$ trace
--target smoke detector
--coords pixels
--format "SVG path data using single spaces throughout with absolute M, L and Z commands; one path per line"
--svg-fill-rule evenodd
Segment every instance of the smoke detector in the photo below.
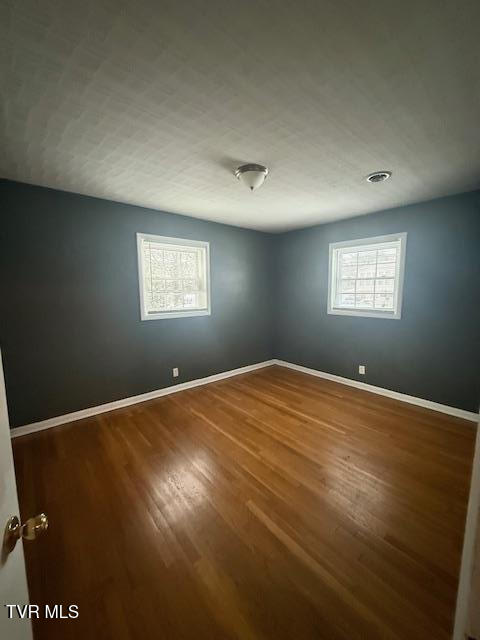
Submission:
M 392 173 L 391 171 L 377 171 L 370 174 L 366 177 L 366 181 L 370 183 L 374 183 L 383 182 L 387 180 L 391 177 Z
M 235 172 L 235 176 L 246 186 L 252 191 L 253 191 L 260 187 L 264 182 L 268 174 L 268 168 L 262 165 L 250 163 L 238 167 Z

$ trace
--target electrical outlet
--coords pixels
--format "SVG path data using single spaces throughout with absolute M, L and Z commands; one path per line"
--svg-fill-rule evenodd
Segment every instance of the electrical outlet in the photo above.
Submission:
M 172 369 L 172 374 L 174 378 L 178 377 L 179 375 L 179 369 L 176 367 Z
M 365 375 L 366 371 L 366 366 L 364 365 L 359 365 L 359 374 L 364 375 Z

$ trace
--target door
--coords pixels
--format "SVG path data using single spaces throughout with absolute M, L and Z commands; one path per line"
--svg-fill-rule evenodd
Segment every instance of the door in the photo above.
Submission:
M 453 640 L 462 640 L 466 638 L 480 639 L 480 502 L 480 422 L 477 427 L 476 444 L 473 463 L 469 501 L 465 528 L 464 543 L 457 599 L 457 606 Z
M 7 547 L 2 545 L 0 560 L 0 638 L 8 638 L 8 640 L 32 640 L 31 620 L 19 618 L 17 612 L 13 612 L 13 618 L 9 620 L 7 604 L 25 605 L 29 603 L 22 542 L 20 539 L 11 552 L 8 552 Z M 19 515 L 19 511 L 13 462 L 2 361 L 0 352 L 0 532 L 0 544 L 3 540 L 3 532 L 10 517 Z

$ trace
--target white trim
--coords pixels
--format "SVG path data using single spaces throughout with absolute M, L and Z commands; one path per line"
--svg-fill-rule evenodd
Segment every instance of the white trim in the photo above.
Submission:
M 308 374 L 357 388 L 366 391 L 398 400 L 404 402 L 444 413 L 470 421 L 478 421 L 479 414 L 443 404 L 379 387 L 355 380 L 324 372 L 281 360 L 275 359 L 273 363 L 283 367 L 290 368 Z
M 138 269 L 139 289 L 140 315 L 142 321 L 150 320 L 179 318 L 199 316 L 211 315 L 210 263 L 210 242 L 190 239 L 185 239 L 163 236 L 141 233 L 137 233 L 137 255 Z M 146 313 L 145 307 L 144 292 L 143 266 L 142 253 L 142 240 L 180 246 L 190 246 L 198 248 L 205 249 L 205 288 L 207 303 L 207 308 L 157 313 Z
M 106 412 L 132 405 L 199 386 L 204 385 L 249 372 L 266 367 L 271 366 L 275 362 L 272 360 L 262 362 L 238 368 L 206 377 L 174 385 L 101 405 L 84 409 L 67 414 L 50 418 L 45 420 L 13 428 L 11 431 L 12 438 L 51 428 Z
M 405 269 L 405 261 L 407 238 L 407 232 L 400 233 L 332 243 L 329 244 L 328 285 L 327 313 L 333 315 L 340 315 L 389 319 L 401 319 L 403 296 L 403 285 Z M 342 308 L 334 306 L 334 299 L 333 292 L 337 287 L 337 264 L 336 253 L 338 249 L 360 246 L 367 250 L 371 248 L 378 248 L 383 244 L 391 243 L 394 242 L 399 242 L 399 259 L 396 264 L 394 296 L 394 311 L 382 310 L 354 309 Z
M 476 422 L 479 418 L 479 414 L 415 397 L 339 376 L 276 359 L 274 359 L 242 367 L 206 377 L 178 384 L 97 406 L 84 409 L 67 414 L 50 418 L 45 420 L 13 428 L 11 432 L 12 438 L 43 430 L 117 409 L 210 383 L 273 365 L 277 365 L 292 369 L 315 376 L 409 403 L 434 410 L 468 420 Z
M 468 627 L 469 607 L 472 603 L 471 588 L 475 559 L 474 555 L 477 536 L 480 536 L 480 424 L 477 428 L 476 444 L 473 463 L 471 484 L 467 512 L 460 574 L 457 599 L 453 640 L 463 640 L 470 631 Z

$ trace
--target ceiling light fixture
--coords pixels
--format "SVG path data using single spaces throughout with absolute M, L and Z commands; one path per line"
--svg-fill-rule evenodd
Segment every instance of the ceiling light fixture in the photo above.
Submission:
M 382 182 L 387 180 L 391 177 L 392 173 L 391 171 L 377 171 L 370 174 L 366 177 L 366 181 L 370 183 L 375 183 Z
M 253 191 L 260 187 L 264 182 L 268 174 L 268 168 L 262 165 L 250 163 L 238 167 L 235 172 L 235 176 L 252 191 Z

